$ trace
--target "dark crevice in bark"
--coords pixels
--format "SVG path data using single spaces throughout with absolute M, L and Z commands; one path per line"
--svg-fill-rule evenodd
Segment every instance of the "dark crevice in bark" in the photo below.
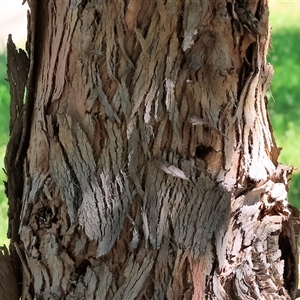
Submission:
M 32 109 L 34 101 L 34 92 L 36 88 L 37 79 L 38 73 L 42 64 L 42 59 L 43 52 L 42 50 L 44 46 L 45 40 L 45 28 L 47 28 L 47 24 L 49 20 L 48 15 L 48 3 L 39 1 L 29 1 L 33 4 L 30 6 L 31 16 L 31 32 L 28 33 L 27 50 L 30 56 L 30 61 L 32 69 L 32 74 L 28 74 L 32 76 L 30 79 L 29 86 L 29 93 L 27 102 L 29 102 L 31 106 L 27 109 Z M 36 14 L 43 15 L 43 18 L 41 18 Z
M 255 43 L 251 43 L 247 49 L 246 51 L 245 58 L 246 64 L 247 62 L 250 66 L 252 64 L 254 52 Z
M 66 151 L 62 144 L 60 142 L 60 145 L 62 152 L 65 161 L 68 166 L 75 189 L 74 198 L 75 209 L 78 210 L 79 206 L 80 207 L 83 197 L 83 193 L 80 187 L 80 183 L 76 173 L 72 166 L 71 162 L 70 162 Z M 58 126 L 56 126 L 53 127 L 55 128 L 57 127 L 57 131 L 58 130 Z
M 191 279 L 191 268 L 189 260 L 186 258 L 184 263 L 183 266 L 183 276 L 182 274 L 183 280 L 183 291 L 184 299 L 192 299 L 194 287 L 193 288 L 193 283 Z
M 89 1 L 90 2 L 89 0 L 81 0 L 80 4 L 78 6 L 78 19 L 80 19 L 85 8 Z
M 88 266 L 91 266 L 91 262 L 87 259 L 84 259 L 78 266 L 76 269 L 76 273 L 80 276 L 81 275 L 85 275 L 87 270 Z
M 213 293 L 214 289 L 213 278 L 216 271 L 218 272 L 218 258 L 216 246 L 215 242 L 216 242 L 215 234 L 214 232 L 210 242 L 211 246 L 211 251 L 212 259 L 213 259 L 210 271 L 210 274 L 206 276 L 205 290 L 206 300 L 210 299 L 214 299 L 215 295 Z
M 98 24 L 99 26 L 101 15 L 99 11 L 95 9 L 93 14 L 94 16 L 94 20 L 97 26 Z
M 141 33 L 144 38 L 147 39 L 147 35 L 152 22 L 153 21 L 152 18 L 156 11 L 156 13 L 158 13 L 157 11 L 156 2 L 152 1 L 145 1 L 141 6 L 141 8 L 137 16 L 137 20 L 136 27 L 138 31 L 139 29 Z
M 295 253 L 293 253 L 292 249 L 295 248 L 291 244 L 291 238 L 286 234 L 290 232 L 285 232 L 285 230 L 280 233 L 279 238 L 279 247 L 281 251 L 281 258 L 284 262 L 284 272 L 283 276 L 284 282 L 284 286 L 292 297 L 298 285 L 297 279 L 298 277 L 297 273 L 298 263 L 295 259 Z M 284 222 L 283 226 L 284 228 L 288 228 L 287 222 Z
M 179 45 L 182 45 L 184 36 L 184 19 L 183 15 L 184 11 L 184 1 L 182 1 L 181 4 L 180 8 L 179 6 L 178 17 L 176 27 L 178 41 Z M 181 52 L 181 57 L 183 57 L 183 54 L 182 47 L 179 47 L 181 48 L 177 50 Z M 183 58 L 181 61 L 181 68 L 185 62 L 185 61 Z
M 250 156 L 252 156 L 253 142 L 253 138 L 252 133 L 250 130 L 248 141 L 248 152 Z
M 247 193 L 251 192 L 254 187 L 255 187 L 257 183 L 248 177 L 246 177 L 245 179 L 244 177 L 244 182 L 242 182 L 241 188 L 235 190 L 235 198 L 237 198 L 241 196 L 246 196 L 247 194 Z M 244 203 L 245 205 L 248 203 Z

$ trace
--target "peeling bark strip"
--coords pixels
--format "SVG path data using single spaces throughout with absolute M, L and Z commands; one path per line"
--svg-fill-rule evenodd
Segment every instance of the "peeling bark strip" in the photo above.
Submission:
M 269 123 L 265 93 L 270 83 L 273 68 L 265 61 L 269 45 L 268 8 L 265 0 L 245 1 L 181 1 L 177 0 L 155 1 L 129 0 L 121 1 L 30 0 L 32 15 L 29 19 L 31 32 L 29 85 L 33 88 L 26 101 L 35 106 L 23 117 L 30 121 L 30 141 L 23 144 L 17 168 L 21 175 L 18 195 L 14 194 L 16 175 L 8 171 L 8 195 L 21 207 L 20 220 L 11 215 L 10 230 L 15 232 L 12 238 L 23 266 L 23 280 L 22 299 L 275 299 L 294 299 L 298 279 L 297 232 L 298 213 L 288 206 L 286 190 L 291 169 L 277 164 L 279 151 L 274 142 Z M 24 136 L 21 125 L 11 137 L 10 148 Z M 13 156 L 7 152 L 6 168 L 14 164 Z M 20 120 L 12 110 L 12 124 L 20 124 Z M 12 103 L 19 101 L 12 93 Z
M 7 236 L 14 242 L 19 243 L 19 229 L 20 223 L 19 219 L 21 208 L 21 202 L 23 191 L 23 170 L 24 152 L 26 141 L 27 122 L 26 111 L 29 105 L 24 105 L 23 101 L 25 97 L 25 88 L 28 87 L 29 60 L 25 52 L 21 49 L 17 50 L 10 34 L 7 42 L 7 74 L 10 87 L 11 102 L 10 105 L 10 123 L 9 125 L 10 139 L 7 145 L 5 159 L 5 167 L 8 180 L 5 184 L 6 192 L 9 202 L 8 216 L 9 220 L 9 226 Z M 11 254 L 14 259 L 12 260 L 13 270 L 20 270 L 20 262 L 15 248 L 11 245 L 10 250 Z M 16 278 L 8 278 L 9 283 L 16 279 L 19 283 L 22 279 L 22 274 L 16 271 Z M 14 299 L 12 295 L 8 297 L 5 292 L 0 294 L 1 299 L 6 297 Z M 3 277 L 6 278 L 7 274 L 6 275 L 3 268 Z M 18 297 L 18 292 L 15 290 L 15 296 Z M 12 286 L 11 289 L 14 290 L 16 286 Z M 6 281 L 2 284 L 6 287 Z

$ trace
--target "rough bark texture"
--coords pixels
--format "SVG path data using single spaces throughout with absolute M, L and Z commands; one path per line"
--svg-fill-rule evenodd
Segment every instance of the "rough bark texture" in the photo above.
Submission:
M 19 299 L 19 295 L 18 286 L 14 272 L 11 262 L 11 258 L 9 254 L 8 249 L 4 246 L 5 247 L 0 247 L 0 295 L 2 300 L 17 300 Z
M 295 221 L 299 213 L 290 209 L 286 200 L 290 169 L 277 164 L 279 151 L 273 139 L 267 113 L 266 94 L 273 70 L 266 60 L 269 43 L 268 8 L 265 0 L 242 1 L 213 0 L 209 1 L 142 0 L 106 1 L 54 0 L 44 1 L 30 0 L 28 53 L 30 58 L 26 104 L 23 108 L 17 97 L 12 96 L 12 110 L 20 113 L 12 114 L 11 137 L 7 152 L 6 165 L 8 176 L 7 192 L 10 200 L 10 235 L 15 246 L 11 249 L 16 269 L 21 262 L 23 273 L 22 299 L 294 299 L 298 277 Z M 14 52 L 18 58 L 24 53 Z M 15 74 L 12 66 L 8 74 Z

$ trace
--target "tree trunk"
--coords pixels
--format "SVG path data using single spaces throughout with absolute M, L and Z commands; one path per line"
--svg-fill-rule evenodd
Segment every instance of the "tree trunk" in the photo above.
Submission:
M 266 94 L 273 72 L 266 60 L 269 43 L 268 8 L 265 0 L 242 1 L 158 0 L 154 1 L 132 0 L 117 1 L 57 0 L 42 1 L 30 0 L 28 53 L 30 63 L 27 69 L 23 51 L 17 52 L 9 38 L 8 69 L 12 95 L 11 138 L 7 149 L 6 164 L 8 183 L 11 252 L 17 277 L 22 280 L 21 299 L 294 299 L 298 283 L 296 235 L 298 212 L 289 207 L 287 200 L 288 178 L 292 170 L 276 162 L 280 151 L 274 142 L 268 116 Z M 28 77 L 26 103 L 23 107 L 22 75 Z

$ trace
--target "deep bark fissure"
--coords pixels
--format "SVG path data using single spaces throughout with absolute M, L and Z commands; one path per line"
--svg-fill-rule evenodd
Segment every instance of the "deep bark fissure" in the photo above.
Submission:
M 74 196 L 73 200 L 74 200 L 75 211 L 77 212 L 77 209 L 80 207 L 82 198 L 82 191 L 80 188 L 80 184 L 75 171 L 74 170 L 71 163 L 70 163 L 66 150 L 63 146 L 58 139 L 59 146 L 61 147 L 62 153 L 63 156 L 67 166 L 70 173 L 70 178 L 71 182 L 75 188 L 74 191 Z M 56 135 L 58 138 L 58 131 Z

